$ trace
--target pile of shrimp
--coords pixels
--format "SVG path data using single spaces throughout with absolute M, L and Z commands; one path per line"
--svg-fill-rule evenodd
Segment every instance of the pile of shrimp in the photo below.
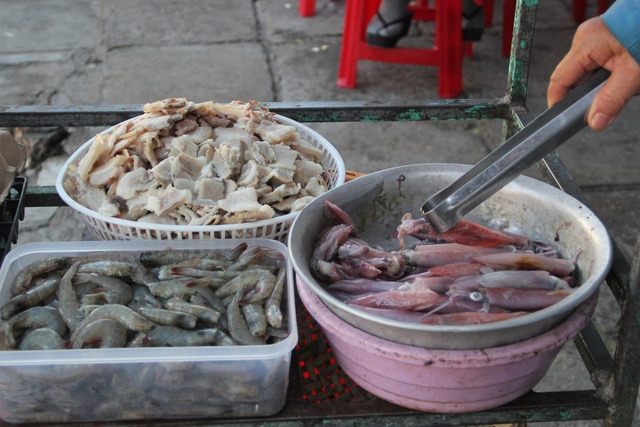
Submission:
M 430 325 L 467 325 L 488 323 L 506 320 L 548 307 L 571 294 L 576 285 L 575 271 L 578 254 L 571 260 L 563 259 L 552 246 L 544 242 L 535 241 L 522 234 L 488 228 L 472 221 L 462 220 L 445 233 L 438 233 L 424 218 L 414 219 L 406 213 L 397 229 L 398 250 L 388 251 L 373 247 L 359 237 L 359 230 L 351 217 L 339 207 L 327 201 L 328 214 L 338 223 L 323 230 L 312 255 L 311 270 L 315 277 L 326 285 L 326 289 L 338 299 L 363 311 L 395 320 Z M 418 243 L 408 248 L 406 244 L 407 235 L 418 239 Z
M 39 350 L 95 348 L 260 345 L 276 342 L 287 336 L 282 308 L 286 280 L 283 254 L 260 246 L 249 246 L 244 242 L 226 254 L 214 251 L 181 251 L 173 250 L 141 252 L 97 252 L 84 255 L 46 258 L 30 264 L 16 275 L 11 288 L 12 296 L 1 308 L 0 345 L 1 349 Z
M 229 360 L 135 362 L 131 363 L 97 363 L 89 364 L 75 363 L 35 366 L 4 366 L 0 373 L 0 399 L 3 409 L 2 421 L 14 423 L 49 423 L 93 421 L 239 417 L 267 415 L 277 412 L 282 406 L 288 381 L 289 365 L 282 361 L 246 358 Z
M 286 292 L 286 264 L 283 254 L 273 249 L 243 243 L 230 250 L 176 250 L 105 252 L 89 252 L 83 255 L 45 258 L 23 268 L 15 277 L 11 286 L 12 297 L 1 306 L 0 341 L 3 350 L 62 350 L 63 354 L 79 349 L 118 347 L 173 347 L 266 345 L 279 342 L 289 335 L 287 309 L 289 303 Z M 281 408 L 290 367 L 283 359 L 235 358 L 186 361 L 176 360 L 134 361 L 130 363 L 101 362 L 97 356 L 94 362 L 5 366 L 0 371 L 0 403 L 4 409 L 3 420 L 11 422 L 59 422 L 198 417 L 236 417 L 272 413 Z

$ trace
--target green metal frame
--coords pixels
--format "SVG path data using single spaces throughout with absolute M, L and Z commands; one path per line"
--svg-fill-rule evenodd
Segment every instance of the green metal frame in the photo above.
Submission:
M 378 400 L 370 402 L 336 402 L 329 405 L 303 405 L 300 401 L 301 393 L 297 367 L 293 360 L 287 402 L 283 410 L 269 418 L 153 422 L 156 425 L 204 426 L 226 424 L 266 424 L 274 426 L 349 425 L 376 426 L 382 423 L 407 426 L 430 425 L 465 425 L 587 420 L 602 420 L 605 426 L 617 427 L 631 426 L 640 379 L 640 363 L 636 355 L 640 352 L 640 294 L 640 237 L 630 264 L 614 243 L 614 261 L 607 282 L 621 308 L 619 332 L 614 355 L 610 355 L 594 325 L 590 322 L 574 341 L 596 389 L 559 392 L 531 392 L 513 402 L 491 410 L 465 414 L 435 414 L 412 411 Z M 503 119 L 503 141 L 533 119 L 526 105 L 527 86 L 538 0 L 518 0 L 517 4 L 506 94 L 503 98 L 405 101 L 397 102 L 274 102 L 265 104 L 270 110 L 301 122 L 435 121 L 440 120 L 472 120 Z M 11 106 L 0 106 L 0 127 L 109 126 L 141 114 L 142 105 L 46 106 Z M 551 154 L 539 162 L 538 166 L 545 180 L 582 201 L 584 197 L 557 154 Z M 53 186 L 28 187 L 25 203 L 26 207 L 63 205 Z M 141 425 L 140 422 L 122 422 L 115 425 Z

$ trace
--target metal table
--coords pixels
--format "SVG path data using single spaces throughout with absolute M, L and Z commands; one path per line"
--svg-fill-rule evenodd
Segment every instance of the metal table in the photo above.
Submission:
M 595 389 L 558 392 L 531 392 L 513 402 L 491 410 L 465 414 L 434 414 L 408 410 L 375 398 L 353 384 L 326 353 L 326 344 L 321 330 L 302 308 L 299 313 L 299 322 L 310 322 L 301 334 L 300 344 L 293 355 L 287 401 L 283 410 L 271 417 L 234 419 L 153 421 L 152 425 L 175 426 L 198 426 L 244 424 L 267 424 L 272 426 L 353 425 L 378 425 L 382 423 L 407 426 L 428 425 L 464 425 L 589 420 L 602 420 L 605 426 L 631 426 L 640 379 L 640 363 L 636 355 L 640 352 L 640 337 L 637 333 L 640 326 L 640 237 L 630 263 L 614 243 L 613 266 L 606 281 L 621 308 L 618 339 L 612 356 L 593 324 L 589 323 L 574 341 L 594 384 Z M 344 102 L 264 103 L 270 110 L 301 122 L 414 121 L 503 119 L 503 141 L 533 119 L 526 105 L 526 94 L 537 2 L 517 0 L 507 91 L 503 98 L 489 99 L 423 100 L 396 102 Z M 24 106 L 0 106 L 0 127 L 59 127 L 110 126 L 142 113 L 142 105 Z M 582 201 L 583 196 L 559 157 L 554 154 L 543 159 L 538 166 L 545 180 Z M 24 197 L 24 207 L 63 206 L 53 186 L 27 187 Z M 301 369 L 298 362 L 310 352 L 317 352 L 318 344 L 325 354 L 313 354 L 318 362 L 310 376 Z M 152 422 L 131 421 L 113 424 L 127 426 L 148 425 Z M 314 334 L 315 348 L 309 347 L 309 332 Z M 321 391 L 314 388 L 309 379 L 320 382 Z M 349 394 L 335 387 L 346 383 Z

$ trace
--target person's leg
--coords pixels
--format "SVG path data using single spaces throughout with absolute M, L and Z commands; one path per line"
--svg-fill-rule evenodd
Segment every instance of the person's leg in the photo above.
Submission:
M 463 40 L 470 41 L 478 41 L 481 39 L 484 29 L 484 9 L 482 0 L 462 0 L 463 14 L 464 21 L 463 24 Z
M 368 44 L 380 47 L 395 47 L 399 39 L 407 35 L 412 17 L 412 12 L 406 8 L 411 0 L 382 0 L 378 10 L 368 25 L 366 35 L 366 40 Z

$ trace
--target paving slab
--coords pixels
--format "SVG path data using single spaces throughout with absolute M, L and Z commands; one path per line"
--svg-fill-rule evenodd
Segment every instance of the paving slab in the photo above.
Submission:
M 316 14 L 312 17 L 303 18 L 299 16 L 298 2 L 294 0 L 258 0 L 255 5 L 259 15 L 260 25 L 265 37 L 276 43 L 283 43 L 329 35 L 341 37 L 344 20 L 344 1 L 316 0 Z
M 99 44 L 101 40 L 101 32 L 99 23 L 101 22 L 101 1 L 95 0 L 79 0 L 75 1 L 55 0 L 40 1 L 36 0 L 0 0 L 0 53 L 15 52 L 26 52 L 57 51 L 85 47 L 90 48 Z
M 254 2 L 250 0 L 190 0 L 188 7 L 180 3 L 169 2 L 161 0 L 141 1 L 116 0 L 103 3 L 105 7 L 107 16 L 105 23 L 105 44 L 110 47 L 138 45 L 151 46 L 171 46 L 218 43 L 233 41 L 256 41 L 258 32 L 254 10 Z
M 13 104 L 20 105 L 48 104 L 51 98 L 59 89 L 69 75 L 73 74 L 75 67 L 71 60 L 70 52 L 48 52 L 46 53 L 4 54 L 0 54 L 0 67 L 2 71 L 0 75 L 0 91 L 2 102 L 9 105 Z
M 177 47 L 135 47 L 118 49 L 108 52 L 104 66 L 105 77 L 102 102 L 116 104 L 140 104 L 170 97 L 183 97 L 196 102 L 212 100 L 223 102 L 254 99 L 263 102 L 274 98 L 272 82 L 264 49 L 257 43 L 238 42 L 224 44 L 183 46 Z

